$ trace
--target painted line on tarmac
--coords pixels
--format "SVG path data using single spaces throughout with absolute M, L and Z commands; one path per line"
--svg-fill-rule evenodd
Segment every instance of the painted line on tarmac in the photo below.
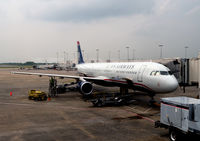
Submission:
M 32 106 L 34 105 L 28 104 L 16 103 L 10 103 L 0 102 L 0 104 L 9 105 L 13 105 L 26 106 Z
M 88 136 L 93 139 L 97 138 L 93 135 L 93 134 L 88 131 L 82 126 L 75 123 L 72 125 L 76 128 L 77 128 L 83 132 Z
M 30 106 L 32 107 L 36 105 L 34 104 L 30 104 L 32 103 L 28 104 L 14 103 L 8 103 L 0 102 L 0 104 L 8 105 L 12 105 L 25 106 Z M 82 111 L 86 110 L 90 110 L 93 108 L 76 108 L 67 106 L 57 105 L 55 105 L 61 108 L 66 108 L 76 110 L 84 110 Z M 137 116 L 142 118 L 143 119 L 150 121 L 154 123 L 155 121 L 153 119 L 142 116 L 139 114 L 138 114 L 135 112 L 125 109 L 123 110 L 126 110 L 128 112 L 133 114 L 133 113 L 137 115 Z M 98 110 L 107 111 L 113 111 L 115 110 L 109 109 L 102 109 L 98 108 Z M 137 109 L 137 110 L 134 108 L 136 107 L 133 108 L 126 106 L 127 107 L 130 109 L 137 111 L 138 111 L 142 113 L 143 112 Z M 80 128 L 80 129 L 89 135 L 89 132 L 88 131 L 83 129 L 84 128 Z M 91 138 L 95 138 L 95 136 L 91 135 L 90 134 Z M 56 106 L 54 105 L 47 105 L 50 106 Z M 121 108 L 120 110 L 122 110 Z
M 130 112 L 139 117 L 146 120 L 151 122 L 154 123 L 155 123 L 155 120 L 152 119 L 141 115 L 135 112 L 131 111 L 127 109 L 124 109 L 129 112 Z M 127 106 L 125 107 L 129 107 L 127 108 L 132 109 L 131 107 Z M 145 113 L 143 112 L 141 111 L 141 113 Z M 148 107 L 147 111 L 149 109 Z M 136 110 L 139 111 L 141 110 Z M 135 110 L 135 109 L 134 108 L 134 110 Z
M 63 116 L 63 117 L 66 121 L 70 121 L 71 125 L 75 128 L 79 129 L 80 130 L 86 135 L 92 139 L 95 139 L 96 137 L 82 126 L 76 122 L 77 121 L 70 118 L 62 112 L 60 112 Z
M 149 112 L 152 108 L 149 108 L 147 109 L 142 113 L 146 113 Z

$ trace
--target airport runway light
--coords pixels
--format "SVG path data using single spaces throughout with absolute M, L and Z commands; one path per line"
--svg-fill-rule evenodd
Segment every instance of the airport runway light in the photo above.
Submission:
M 129 63 L 129 47 L 127 45 L 126 49 L 127 47 L 127 60 Z
M 99 49 L 96 49 L 97 55 L 97 60 L 95 61 L 99 62 Z
M 160 44 L 159 43 L 160 51 L 160 59 L 162 59 L 162 49 L 164 45 Z
M 185 49 L 185 60 L 187 57 L 187 49 L 190 47 L 186 46 L 184 47 Z

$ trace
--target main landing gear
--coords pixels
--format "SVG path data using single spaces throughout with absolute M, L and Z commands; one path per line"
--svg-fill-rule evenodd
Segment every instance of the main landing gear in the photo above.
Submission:
M 77 91 L 77 82 L 73 82 L 65 84 L 60 84 L 58 85 L 57 79 L 54 77 L 50 77 L 49 80 L 49 90 L 48 97 L 55 97 L 59 95 L 60 94 L 64 94 L 66 92 L 73 91 Z
M 56 81 L 55 77 L 50 77 L 49 82 L 49 90 L 48 97 L 53 97 L 57 96 L 57 89 L 56 91 L 57 85 L 57 79 Z

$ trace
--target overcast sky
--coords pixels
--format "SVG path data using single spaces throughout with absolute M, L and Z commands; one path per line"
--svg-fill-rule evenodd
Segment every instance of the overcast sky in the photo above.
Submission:
M 184 47 L 188 45 L 187 54 L 188 57 L 197 57 L 200 47 L 200 0 L 0 0 L 0 62 L 21 62 L 30 61 L 43 62 L 46 60 L 49 62 L 56 61 L 58 52 L 59 62 L 63 62 L 64 51 L 68 53 L 68 59 L 73 60 L 76 49 L 76 41 L 80 41 L 82 49 L 85 55 L 85 59 L 96 59 L 96 49 L 99 49 L 100 59 L 104 62 L 109 56 L 109 51 L 112 60 L 118 60 L 118 50 L 120 50 L 120 59 L 127 59 L 127 45 L 129 48 L 129 57 L 133 58 L 133 47 L 135 51 L 135 58 L 142 59 L 155 59 L 160 57 L 160 51 L 159 44 L 163 45 L 163 58 L 178 57 L 185 57 L 185 51 Z

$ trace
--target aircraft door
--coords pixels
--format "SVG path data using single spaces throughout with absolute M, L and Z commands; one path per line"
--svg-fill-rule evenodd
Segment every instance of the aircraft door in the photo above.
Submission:
M 143 77 L 145 70 L 147 66 L 146 65 L 142 65 L 139 70 L 138 73 L 137 78 L 138 82 L 143 82 Z

